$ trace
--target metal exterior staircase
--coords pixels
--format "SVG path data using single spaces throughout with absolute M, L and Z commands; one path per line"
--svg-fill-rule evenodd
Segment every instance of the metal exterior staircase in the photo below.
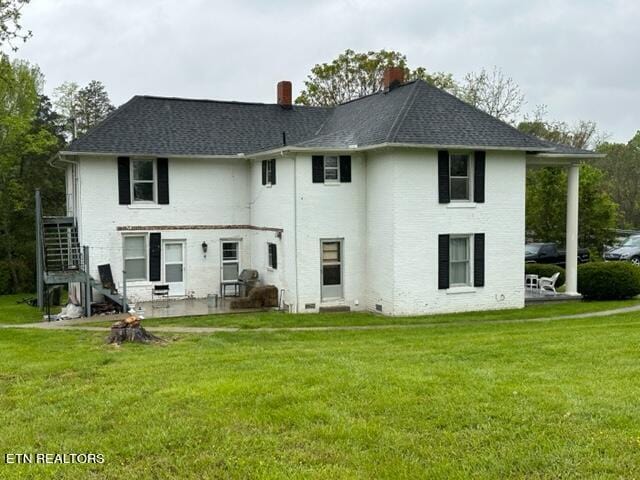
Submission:
M 101 282 L 97 281 L 90 276 L 90 284 L 94 291 L 102 295 L 121 307 L 122 308 L 124 303 L 124 299 L 122 295 L 109 289 L 104 287 Z
M 44 253 L 44 266 L 46 272 L 79 272 L 83 270 L 83 266 L 82 250 L 79 243 L 77 226 L 73 217 L 44 217 L 42 224 L 42 233 Z

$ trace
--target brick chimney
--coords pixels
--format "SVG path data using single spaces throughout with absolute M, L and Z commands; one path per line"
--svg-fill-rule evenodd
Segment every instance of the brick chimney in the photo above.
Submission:
M 383 80 L 383 84 L 384 90 L 390 90 L 400 85 L 404 82 L 404 69 L 401 67 L 388 67 L 384 69 Z
M 283 108 L 287 109 L 291 108 L 292 104 L 292 83 L 289 81 L 280 81 L 277 85 L 277 103 Z

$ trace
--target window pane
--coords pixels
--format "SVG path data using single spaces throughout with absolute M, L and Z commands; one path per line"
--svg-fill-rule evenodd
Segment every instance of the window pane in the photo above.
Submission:
M 146 280 L 146 259 L 136 259 L 134 260 L 125 260 L 125 264 L 126 278 L 129 280 Z
M 469 200 L 469 190 L 468 188 L 469 182 L 468 178 L 451 178 L 451 192 L 450 192 L 452 200 Z
M 238 244 L 235 242 L 227 242 L 222 244 L 223 254 L 223 260 L 238 260 Z
M 450 243 L 450 259 L 452 262 L 459 261 L 468 260 L 468 238 L 451 238 Z
M 324 265 L 323 268 L 323 285 L 327 286 L 330 285 L 341 285 L 341 269 L 340 265 Z
M 134 201 L 154 201 L 153 194 L 153 183 L 134 183 Z
M 467 273 L 469 264 L 466 262 L 461 262 L 457 263 L 450 263 L 450 280 L 451 284 L 468 284 L 468 277 Z
M 129 237 L 124 237 L 124 258 L 146 258 L 145 237 L 141 236 L 133 236 Z
M 238 274 L 239 276 L 238 268 L 239 268 L 237 263 L 229 263 L 227 264 L 223 264 L 223 281 L 238 280 Z
M 176 244 L 165 244 L 165 262 L 182 262 L 182 257 L 183 255 L 182 250 L 182 245 Z
M 133 180 L 146 180 L 153 181 L 153 160 L 133 160 Z
M 340 260 L 340 251 L 338 242 L 326 242 L 322 244 L 323 260 L 325 262 L 332 262 Z
M 468 176 L 468 162 L 469 158 L 468 155 L 450 155 L 450 172 L 451 176 Z
M 325 180 L 338 180 L 338 170 L 336 169 L 326 169 L 325 172 Z
M 337 168 L 338 166 L 338 158 L 334 156 L 327 156 L 329 157 L 325 157 L 324 164 L 325 168 L 332 167 Z
M 165 278 L 166 282 L 183 282 L 183 271 L 182 264 L 172 264 L 170 265 L 166 265 L 165 270 Z

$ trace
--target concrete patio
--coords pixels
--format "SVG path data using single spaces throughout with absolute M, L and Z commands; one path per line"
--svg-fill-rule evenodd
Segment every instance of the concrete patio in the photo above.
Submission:
M 143 314 L 145 318 L 158 318 L 207 315 L 224 314 L 251 313 L 274 310 L 270 308 L 237 309 L 231 309 L 230 304 L 234 298 L 220 298 L 216 306 L 211 306 L 206 298 L 181 298 L 171 299 L 165 300 L 157 300 L 153 302 L 140 302 L 135 304 L 136 311 L 143 310 Z

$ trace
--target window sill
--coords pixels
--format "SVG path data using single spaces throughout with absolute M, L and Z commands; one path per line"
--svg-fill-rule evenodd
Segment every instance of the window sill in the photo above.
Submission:
M 457 294 L 474 293 L 476 292 L 476 288 L 472 286 L 458 286 L 454 287 L 450 287 L 450 288 L 446 290 L 446 294 Z
M 324 184 L 326 186 L 338 186 L 342 183 L 339 181 L 328 181 L 330 182 L 325 181 Z
M 155 204 L 132 204 L 128 205 L 129 210 L 130 209 L 161 209 L 160 205 L 153 203 Z
M 446 208 L 455 209 L 467 209 L 476 208 L 477 203 L 471 202 L 452 202 L 448 204 L 447 204 Z

